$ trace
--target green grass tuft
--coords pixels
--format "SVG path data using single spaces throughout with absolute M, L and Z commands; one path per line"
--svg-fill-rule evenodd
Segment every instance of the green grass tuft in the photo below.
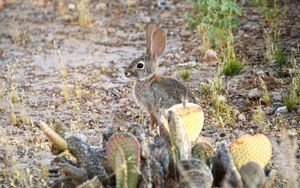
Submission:
M 295 109 L 297 105 L 297 101 L 298 101 L 296 96 L 290 93 L 291 94 L 286 95 L 283 99 L 283 101 L 289 112 L 290 112 L 294 109 Z
M 244 66 L 244 65 L 239 59 L 235 58 L 231 58 L 227 60 L 226 60 L 224 64 L 223 65 L 222 69 L 222 73 L 227 76 L 230 76 L 237 75 L 243 70 Z
M 183 80 L 187 80 L 190 76 L 191 74 L 189 69 L 184 69 L 180 72 L 180 76 Z
M 279 49 L 277 50 L 276 50 L 274 55 L 275 57 L 274 56 L 276 64 L 276 65 L 278 69 L 279 70 L 281 71 L 284 64 L 286 63 L 287 57 L 284 51 L 283 51 Z

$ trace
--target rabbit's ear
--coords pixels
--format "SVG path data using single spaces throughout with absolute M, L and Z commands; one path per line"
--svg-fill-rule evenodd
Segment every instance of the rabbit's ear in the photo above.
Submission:
M 161 56 L 164 51 L 166 43 L 166 36 L 164 31 L 159 29 L 160 30 L 155 31 L 153 34 L 151 42 L 151 56 L 154 60 L 155 59 L 160 56 Z
M 151 52 L 151 40 L 154 32 L 158 30 L 159 28 L 155 23 L 152 23 L 148 24 L 146 31 L 146 52 L 148 56 Z

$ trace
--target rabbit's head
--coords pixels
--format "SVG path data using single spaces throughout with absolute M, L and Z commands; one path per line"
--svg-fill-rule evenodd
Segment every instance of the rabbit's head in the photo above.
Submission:
M 166 36 L 164 31 L 160 29 L 159 28 L 156 24 L 151 23 L 147 26 L 146 33 L 146 54 L 143 55 L 138 58 L 134 59 L 130 64 L 125 70 L 125 76 L 133 78 L 137 80 L 144 80 L 148 78 L 150 78 L 157 73 L 157 66 L 158 68 L 157 61 L 158 57 L 160 57 L 164 51 L 166 43 Z

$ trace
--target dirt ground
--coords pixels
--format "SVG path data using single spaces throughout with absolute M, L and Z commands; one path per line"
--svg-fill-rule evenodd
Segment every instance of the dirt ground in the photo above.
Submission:
M 242 7 L 244 12 L 239 26 L 235 33 L 236 49 L 239 55 L 246 60 L 246 66 L 240 75 L 232 77 L 223 77 L 224 92 L 228 98 L 228 103 L 235 109 L 236 117 L 235 123 L 221 125 L 217 118 L 211 112 L 207 98 L 199 90 L 200 85 L 207 82 L 218 75 L 218 67 L 204 62 L 202 48 L 196 31 L 188 30 L 184 14 L 189 8 L 188 2 L 176 0 L 170 1 L 170 7 L 166 9 L 156 6 L 155 1 L 141 1 L 140 5 L 128 8 L 117 1 L 106 3 L 102 1 L 91 1 L 89 6 L 93 23 L 87 28 L 81 28 L 78 23 L 78 12 L 73 6 L 76 2 L 70 0 L 66 5 L 66 15 L 60 16 L 52 1 L 32 0 L 6 0 L 4 9 L 0 13 L 0 86 L 2 94 L 0 100 L 0 187 L 17 187 L 21 185 L 32 187 L 46 187 L 49 166 L 54 156 L 50 151 L 50 142 L 34 124 L 42 120 L 66 124 L 71 133 L 79 136 L 92 145 L 102 147 L 102 134 L 108 126 L 118 131 L 125 131 L 131 123 L 136 122 L 146 127 L 149 123 L 147 115 L 135 102 L 132 91 L 133 81 L 124 76 L 124 68 L 136 57 L 145 52 L 145 25 L 151 21 L 158 23 L 167 34 L 167 43 L 166 50 L 160 61 L 160 73 L 180 78 L 179 73 L 187 62 L 197 62 L 191 70 L 191 77 L 183 82 L 195 93 L 204 111 L 206 118 L 202 136 L 214 145 L 223 140 L 228 141 L 244 133 L 263 133 L 275 139 L 284 126 L 287 130 L 290 138 L 300 144 L 300 107 L 292 112 L 278 111 L 283 105 L 282 98 L 286 92 L 291 81 L 289 74 L 290 64 L 285 65 L 283 73 L 278 73 L 271 62 L 264 60 L 264 40 L 263 31 L 266 25 L 258 11 L 247 3 Z M 280 45 L 290 53 L 294 52 L 299 64 L 300 52 L 300 1 L 288 1 L 288 10 L 281 23 Z M 257 105 L 258 101 L 249 99 L 249 93 L 257 87 L 256 77 L 263 74 L 271 97 L 271 104 L 261 106 L 266 115 L 265 126 L 262 127 L 252 119 L 253 110 Z M 295 173 L 300 170 L 300 150 L 298 146 L 297 151 L 297 165 Z M 13 94 L 18 94 L 15 103 L 10 102 Z M 279 182 L 278 187 L 284 187 Z M 16 114 L 16 123 L 13 122 Z

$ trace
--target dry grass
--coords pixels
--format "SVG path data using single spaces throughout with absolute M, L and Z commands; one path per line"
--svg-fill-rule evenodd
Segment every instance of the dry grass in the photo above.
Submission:
M 56 3 L 56 7 L 58 10 L 60 16 L 64 16 L 66 12 L 66 5 L 65 0 L 57 0 Z
M 89 26 L 91 22 L 91 14 L 88 7 L 89 1 L 87 0 L 77 0 L 77 8 L 79 12 L 79 24 L 80 26 L 85 28 Z

